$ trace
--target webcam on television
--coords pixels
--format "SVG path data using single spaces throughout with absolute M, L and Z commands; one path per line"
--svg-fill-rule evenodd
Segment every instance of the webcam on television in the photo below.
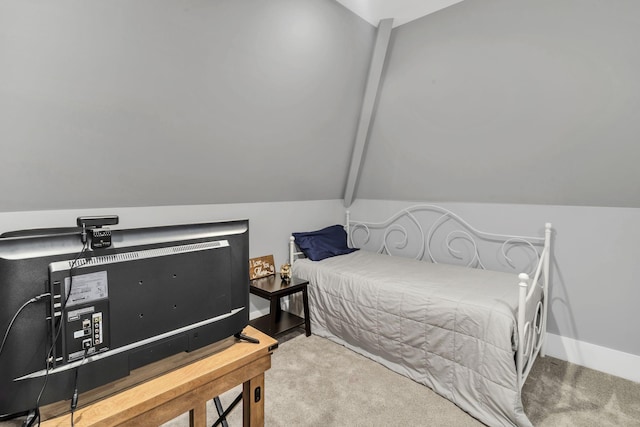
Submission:
M 83 245 L 87 240 L 87 230 L 91 231 L 91 249 L 99 249 L 106 248 L 111 246 L 111 230 L 103 227 L 109 225 L 116 225 L 119 221 L 119 217 L 116 215 L 109 215 L 105 216 L 86 216 L 77 218 L 77 225 L 82 228 L 81 238 Z

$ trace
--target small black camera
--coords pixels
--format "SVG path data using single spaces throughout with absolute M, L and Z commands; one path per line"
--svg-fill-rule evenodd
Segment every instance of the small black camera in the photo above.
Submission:
M 120 218 L 116 215 L 110 215 L 106 216 L 95 216 L 77 217 L 77 225 L 82 228 L 81 238 L 83 243 L 86 243 L 87 237 L 87 229 L 90 229 L 91 233 L 91 249 L 101 249 L 110 247 L 112 242 L 111 237 L 111 230 L 107 228 L 102 228 L 106 225 L 113 225 L 118 224 Z

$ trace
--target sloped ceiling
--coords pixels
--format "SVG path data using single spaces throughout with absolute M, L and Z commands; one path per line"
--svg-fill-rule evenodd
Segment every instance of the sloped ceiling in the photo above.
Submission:
M 332 0 L 288 0 L 246 1 L 100 0 L 92 1 L 63 0 L 52 2 L 0 1 L 0 144 L 2 157 L 0 211 L 142 206 L 341 199 L 376 28 Z
M 640 169 L 636 165 L 640 150 L 640 54 L 635 42 L 640 39 L 640 3 L 635 1 L 589 2 L 578 0 L 555 2 L 496 0 L 449 2 L 425 1 L 278 0 L 241 2 L 232 0 L 176 2 L 171 0 L 107 1 L 62 0 L 54 2 L 0 1 L 0 148 L 2 153 L 0 211 L 336 199 L 342 199 L 378 20 L 393 15 L 395 25 L 356 195 L 369 199 L 486 202 L 640 207 Z
M 387 58 L 387 68 L 380 88 L 378 108 L 369 135 L 368 146 L 356 194 L 359 199 L 411 200 L 640 207 L 640 168 L 636 165 L 640 154 L 640 79 L 640 50 L 636 47 L 640 36 L 640 3 L 620 0 L 605 3 L 568 0 L 557 2 L 489 0 L 462 2 L 394 29 Z
M 376 27 L 381 19 L 393 18 L 393 26 L 396 27 L 452 5 L 463 0 L 336 0 L 340 3 Z

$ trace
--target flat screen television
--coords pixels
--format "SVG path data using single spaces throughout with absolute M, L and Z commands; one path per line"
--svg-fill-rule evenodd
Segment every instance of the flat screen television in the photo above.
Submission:
M 24 414 L 46 404 L 71 398 L 75 391 L 83 392 L 126 376 L 132 370 L 171 355 L 203 347 L 241 332 L 249 321 L 249 220 L 230 221 L 129 229 L 102 229 L 92 234 L 80 228 L 39 230 L 5 233 L 0 239 L 0 339 L 3 343 L 0 349 L 0 420 Z M 101 237 L 107 233 L 111 236 L 107 244 Z

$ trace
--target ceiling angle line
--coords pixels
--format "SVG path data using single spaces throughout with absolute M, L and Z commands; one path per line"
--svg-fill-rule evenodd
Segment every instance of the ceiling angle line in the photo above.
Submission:
M 344 192 L 344 203 L 345 207 L 349 207 L 353 202 L 357 188 L 358 180 L 367 143 L 371 124 L 377 99 L 379 94 L 381 80 L 387 54 L 393 23 L 393 18 L 381 19 L 378 26 L 376 38 L 371 60 L 361 108 L 360 116 L 352 153 L 351 162 Z

